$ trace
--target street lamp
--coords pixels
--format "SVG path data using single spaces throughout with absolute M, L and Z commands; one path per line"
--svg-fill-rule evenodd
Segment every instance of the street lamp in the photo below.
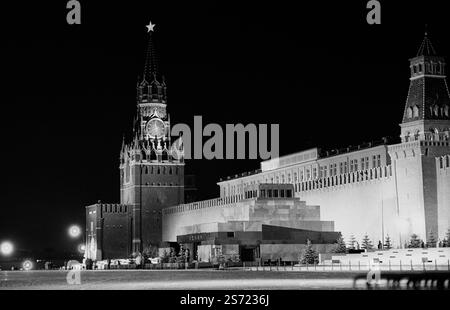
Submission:
M 85 244 L 80 244 L 78 247 L 78 251 L 82 254 L 84 254 L 86 249 L 86 248 Z
M 0 246 L 0 253 L 6 256 L 11 255 L 14 249 L 14 248 L 11 242 L 5 241 L 6 242 L 2 242 Z
M 33 263 L 29 260 L 25 260 L 27 261 L 24 261 L 22 266 L 25 271 L 29 271 L 29 270 L 33 269 Z
M 81 231 L 80 227 L 76 225 L 72 225 L 71 227 L 70 225 L 68 232 L 69 232 L 69 236 L 73 238 L 76 238 L 80 236 L 81 235 Z

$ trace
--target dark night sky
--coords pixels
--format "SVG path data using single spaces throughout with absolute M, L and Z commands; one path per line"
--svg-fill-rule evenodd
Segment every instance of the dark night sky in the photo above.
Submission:
M 100 200 L 107 202 L 119 202 L 119 181 L 118 158 L 123 134 L 129 135 L 135 110 L 135 88 L 138 75 L 142 73 L 147 37 L 145 25 L 151 20 L 155 25 L 155 40 L 162 70 L 167 79 L 169 99 L 168 106 L 172 122 L 191 123 L 194 115 L 202 115 L 205 123 L 279 123 L 281 132 L 280 151 L 285 154 L 316 146 L 326 149 L 343 147 L 398 134 L 409 82 L 408 58 L 415 56 L 423 37 L 424 26 L 427 22 L 430 38 L 440 54 L 448 58 L 450 50 L 447 32 L 450 24 L 445 7 L 429 0 L 414 4 L 403 2 L 394 7 L 393 1 L 382 1 L 382 25 L 371 26 L 366 23 L 366 0 L 310 3 L 293 6 L 277 1 L 267 5 L 260 3 L 245 7 L 241 4 L 227 2 L 227 6 L 214 4 L 177 4 L 165 1 L 146 1 L 139 4 L 122 1 L 118 2 L 82 1 L 82 25 L 66 25 L 66 1 L 35 1 L 27 5 L 21 1 L 16 7 L 2 5 L 1 18 L 0 70 L 2 77 L 1 144 L 3 191 L 1 197 L 0 240 L 9 239 L 22 249 L 60 248 L 73 249 L 74 243 L 67 238 L 66 229 L 70 223 L 84 224 L 84 206 Z M 216 161 L 188 161 L 188 169 L 196 175 L 201 199 L 219 195 L 215 182 L 221 177 L 258 168 L 258 161 Z

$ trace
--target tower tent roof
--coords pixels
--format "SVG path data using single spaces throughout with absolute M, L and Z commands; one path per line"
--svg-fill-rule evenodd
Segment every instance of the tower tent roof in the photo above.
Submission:
M 153 31 L 150 31 L 148 41 L 146 55 L 143 75 L 143 79 L 150 82 L 151 81 L 159 74 L 158 61 L 154 43 L 153 36 L 154 36 Z
M 425 36 L 421 44 L 416 57 L 409 60 L 411 72 L 410 85 L 403 117 L 403 123 L 421 120 L 449 120 L 448 111 L 450 104 L 450 95 L 446 81 L 445 68 L 446 64 L 444 58 L 437 55 L 436 51 L 428 37 L 426 32 Z
M 428 39 L 428 34 L 429 33 L 425 32 L 424 38 L 420 46 L 417 54 L 416 57 L 423 56 L 435 56 L 437 55 L 435 50 L 429 38 Z

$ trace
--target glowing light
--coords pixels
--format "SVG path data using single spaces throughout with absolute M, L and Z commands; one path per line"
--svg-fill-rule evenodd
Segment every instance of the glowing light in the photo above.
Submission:
M 80 253 L 84 253 L 86 249 L 86 248 L 85 244 L 81 244 L 78 246 L 78 250 Z
M 69 229 L 69 235 L 74 238 L 76 238 L 80 236 L 81 232 L 81 231 L 80 227 L 76 225 L 72 225 Z
M 33 267 L 33 263 L 31 261 L 27 260 L 26 262 L 25 260 L 22 266 L 25 271 L 28 271 L 32 269 Z
M 0 248 L 0 252 L 4 255 L 9 255 L 13 252 L 14 248 L 12 244 L 12 243 L 6 241 L 6 242 L 1 243 Z

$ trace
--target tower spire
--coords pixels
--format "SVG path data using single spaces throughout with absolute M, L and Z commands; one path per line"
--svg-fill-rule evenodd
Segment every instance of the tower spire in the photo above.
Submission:
M 423 56 L 436 56 L 436 52 L 428 36 L 427 26 L 425 26 L 424 38 L 420 46 L 417 54 L 416 57 Z
M 153 39 L 153 35 L 155 24 L 150 23 L 146 26 L 148 30 L 148 34 L 149 36 L 147 46 L 146 56 L 143 75 L 143 79 L 149 82 L 157 78 L 155 78 L 158 73 L 158 66 L 157 57 L 154 45 Z
M 142 80 L 137 87 L 137 98 L 138 104 L 146 104 L 152 102 L 166 103 L 166 85 L 159 71 L 158 64 L 158 58 L 156 52 L 154 41 L 154 29 L 155 25 L 150 22 L 147 26 L 148 40 L 145 60 Z

